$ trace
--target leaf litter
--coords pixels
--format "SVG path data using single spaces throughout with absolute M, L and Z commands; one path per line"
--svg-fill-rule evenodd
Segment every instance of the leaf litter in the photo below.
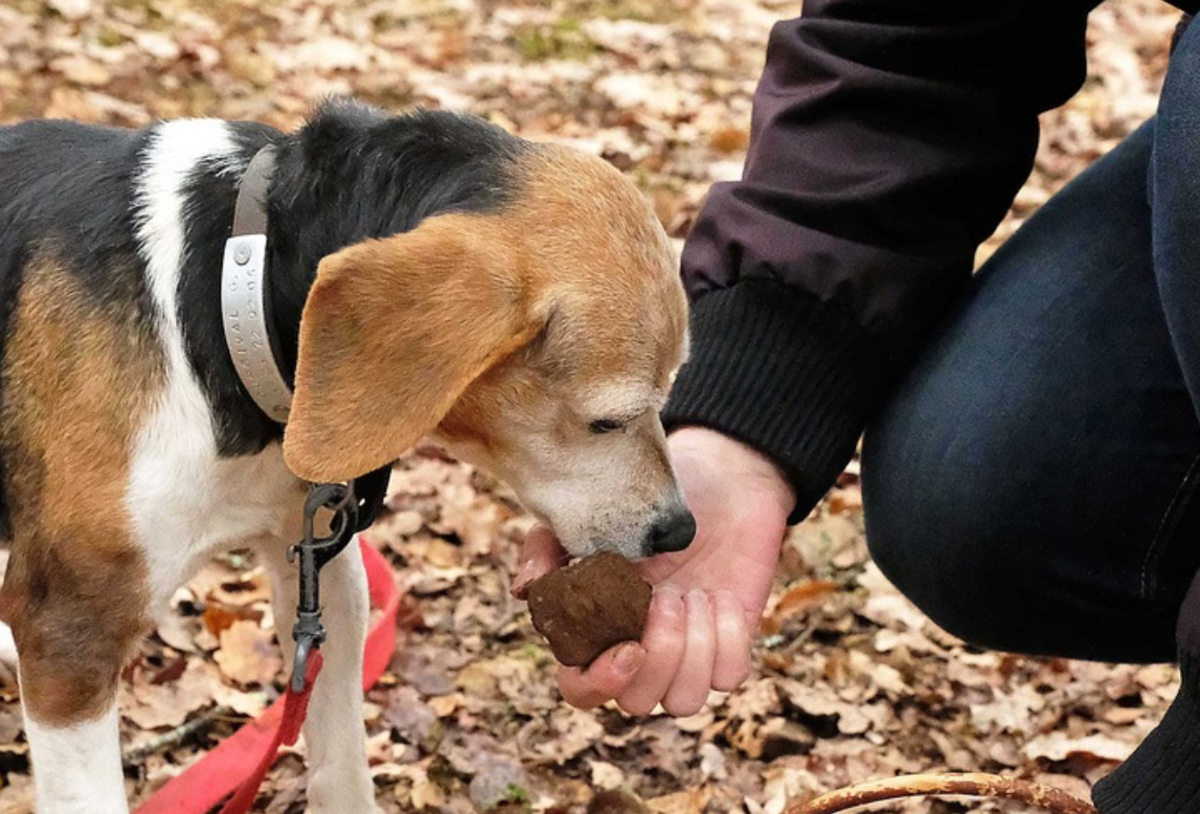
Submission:
M 749 681 L 735 693 L 714 693 L 706 710 L 687 719 L 628 717 L 611 705 L 583 713 L 564 704 L 554 687 L 555 664 L 508 589 L 520 540 L 531 524 L 504 486 L 433 449 L 419 449 L 397 464 L 385 514 L 371 532 L 407 592 L 401 649 L 364 706 L 371 767 L 383 811 L 589 812 L 593 814 L 781 814 L 787 804 L 845 784 L 898 773 L 945 769 L 994 771 L 1060 786 L 1081 796 L 1128 754 L 1161 716 L 1179 683 L 1173 666 L 1110 665 L 978 651 L 937 628 L 894 589 L 866 556 L 857 461 L 816 511 L 787 540 Z M 216 0 L 203 4 L 172 0 L 13 0 L 0 7 L 0 122 L 45 115 L 132 127 L 179 115 L 251 118 L 290 129 L 324 95 L 343 92 L 396 111 L 414 104 L 467 109 L 521 135 L 566 143 L 605 158 L 637 181 L 677 244 L 687 234 L 710 183 L 738 177 L 748 138 L 751 99 L 771 22 L 799 12 L 796 0 L 553 0 L 549 3 L 458 0 Z M 127 784 L 135 801 L 146 797 L 279 696 L 283 685 L 264 575 L 246 555 L 220 557 L 184 588 L 122 677 L 121 703 Z M 1177 14 L 1153 0 L 1113 0 L 1091 15 L 1089 79 L 1068 106 L 1045 114 L 1035 169 L 996 233 L 978 251 L 980 263 L 1060 186 L 1153 113 Z M 0 814 L 32 811 L 28 756 L 14 678 L 0 674 Z M 294 814 L 304 808 L 303 742 L 271 772 L 255 811 Z M 986 801 L 967 805 L 898 803 L 884 811 L 999 811 Z

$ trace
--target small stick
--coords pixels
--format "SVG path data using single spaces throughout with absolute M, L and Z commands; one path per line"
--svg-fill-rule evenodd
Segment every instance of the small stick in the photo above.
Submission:
M 991 797 L 1015 800 L 1055 814 L 1098 814 L 1092 805 L 1060 789 L 1023 780 L 984 773 L 939 773 L 908 775 L 866 782 L 830 792 L 805 803 L 790 806 L 784 814 L 833 814 L 870 803 L 916 796 L 933 795 L 954 795 L 976 797 Z
M 151 755 L 181 742 L 191 735 L 205 729 L 222 716 L 232 711 L 227 707 L 217 707 L 184 723 L 141 745 L 125 749 L 122 754 L 122 763 L 127 766 L 138 765 Z

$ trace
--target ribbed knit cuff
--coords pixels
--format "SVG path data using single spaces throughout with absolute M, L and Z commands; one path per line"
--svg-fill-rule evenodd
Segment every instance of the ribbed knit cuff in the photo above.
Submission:
M 662 419 L 668 430 L 687 425 L 704 426 L 729 435 L 763 452 L 781 468 L 796 492 L 797 504 L 789 522 L 800 522 L 825 493 L 854 453 L 855 443 L 891 380 L 886 358 L 874 347 L 874 340 L 843 311 L 773 282 L 745 281 L 730 288 L 707 293 L 692 305 L 691 318 L 691 353 L 674 386 Z
M 1127 760 L 1111 774 L 1099 782 L 1093 790 L 1093 800 L 1101 814 L 1198 814 L 1200 810 L 1200 655 L 1186 652 L 1181 655 L 1182 687 L 1159 725 Z

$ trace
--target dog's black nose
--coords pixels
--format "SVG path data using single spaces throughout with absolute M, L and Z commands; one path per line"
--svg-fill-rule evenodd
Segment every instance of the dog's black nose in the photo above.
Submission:
M 682 509 L 654 522 L 650 530 L 648 542 L 651 554 L 674 552 L 683 550 L 690 544 L 696 534 L 696 525 L 693 515 L 686 509 Z

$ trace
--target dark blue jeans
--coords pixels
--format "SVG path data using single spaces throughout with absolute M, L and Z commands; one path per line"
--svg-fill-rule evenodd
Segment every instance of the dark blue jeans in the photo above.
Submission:
M 1050 201 L 986 263 L 878 419 L 868 429 L 862 456 L 867 533 L 872 554 L 884 572 L 940 625 L 979 646 L 1022 652 L 1114 661 L 1164 661 L 1176 658 L 1175 625 L 1183 597 L 1200 564 L 1200 424 L 1196 389 L 1200 382 L 1200 91 L 1176 86 L 1174 108 L 1169 80 L 1157 120 L 1149 122 Z

